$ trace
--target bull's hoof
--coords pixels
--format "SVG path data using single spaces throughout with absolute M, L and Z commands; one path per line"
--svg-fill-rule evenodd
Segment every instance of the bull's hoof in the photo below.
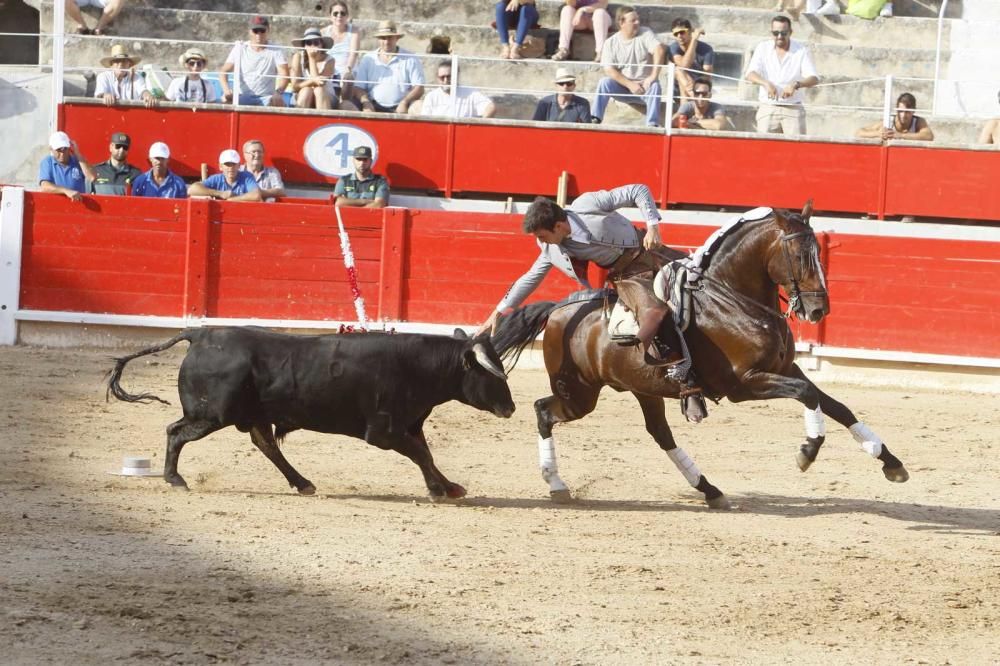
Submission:
M 172 490 L 187 491 L 189 490 L 188 486 L 183 479 L 166 479 Z
M 799 451 L 796 456 L 796 462 L 801 472 L 807 471 L 813 462 L 806 454 L 801 451 Z
M 453 499 L 459 499 L 464 497 L 468 494 L 465 488 L 459 484 L 451 483 L 448 487 L 446 492 L 448 498 Z
M 571 503 L 573 501 L 573 497 L 568 489 L 550 490 L 550 498 L 554 503 L 563 504 Z
M 711 499 L 706 499 L 706 502 L 709 508 L 715 510 L 722 510 L 727 511 L 732 509 L 732 505 L 726 496 L 724 494 Z
M 304 486 L 297 489 L 298 494 L 305 496 L 311 496 L 316 493 L 316 489 L 314 485 L 310 483 Z
M 909 475 L 905 467 L 901 466 L 893 468 L 889 468 L 884 466 L 882 472 L 889 481 L 897 483 L 901 483 L 905 482 L 909 479 Z

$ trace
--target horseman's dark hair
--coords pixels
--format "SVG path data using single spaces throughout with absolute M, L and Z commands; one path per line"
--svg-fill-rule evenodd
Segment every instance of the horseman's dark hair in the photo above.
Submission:
M 897 102 L 897 106 L 902 103 L 905 108 L 910 109 L 917 109 L 917 104 L 915 96 L 908 92 L 904 92 L 898 97 Z
M 637 12 L 636 8 L 632 6 L 623 5 L 618 8 L 615 14 L 615 23 L 618 24 L 622 23 L 626 15 L 630 13 Z
M 694 81 L 693 85 L 699 85 L 699 84 L 708 86 L 710 91 L 713 87 L 711 78 L 703 76 L 698 76 Z
M 688 19 L 684 18 L 678 18 L 674 19 L 671 25 L 671 31 L 679 27 L 685 28 L 692 31 L 692 24 Z
M 781 15 L 777 15 L 772 18 L 772 22 L 779 22 L 785 24 L 789 31 L 792 31 L 791 21 L 788 17 Z
M 529 207 L 524 217 L 522 227 L 525 233 L 531 234 L 540 229 L 551 231 L 557 222 L 567 219 L 565 211 L 553 201 L 547 198 L 538 196 Z

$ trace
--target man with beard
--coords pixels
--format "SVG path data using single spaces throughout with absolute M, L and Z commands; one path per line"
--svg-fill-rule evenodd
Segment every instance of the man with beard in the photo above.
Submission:
M 760 86 L 759 98 L 760 104 L 756 117 L 758 133 L 774 133 L 781 132 L 786 135 L 802 135 L 806 133 L 806 119 L 801 89 L 814 87 L 820 82 L 807 45 L 790 38 L 792 31 L 790 19 L 780 15 L 773 18 L 771 24 L 772 39 L 761 42 L 755 49 L 746 71 L 746 79 Z
M 169 170 L 168 166 L 170 155 L 168 146 L 162 142 L 156 142 L 150 146 L 148 155 L 151 165 L 151 169 L 136 178 L 132 190 L 133 196 L 163 198 L 187 198 L 187 187 L 184 180 Z
M 79 201 L 86 187 L 86 180 L 94 177 L 94 170 L 80 153 L 76 145 L 65 132 L 57 131 L 51 135 L 49 141 L 50 155 L 46 156 L 40 164 L 39 175 L 40 188 L 42 192 L 61 194 L 75 201 Z
M 373 173 L 372 168 L 372 149 L 367 146 L 358 146 L 353 152 L 355 171 L 354 175 L 347 175 L 340 178 L 335 186 L 336 206 L 383 208 L 388 204 L 390 191 L 388 182 L 384 177 Z
M 96 194 L 121 196 L 127 194 L 130 186 L 141 174 L 140 170 L 127 162 L 127 156 L 130 149 L 131 139 L 127 134 L 120 132 L 112 134 L 109 146 L 109 159 L 94 166 L 94 175 L 90 183 L 90 192 Z
M 238 84 L 240 91 L 238 105 L 286 107 L 283 95 L 284 90 L 288 83 L 290 71 L 289 66 L 281 48 L 268 45 L 269 21 L 265 16 L 254 16 L 249 23 L 249 41 L 239 43 L 233 47 L 221 69 L 220 82 L 222 86 L 224 101 L 232 102 L 233 92 L 229 85 L 226 74 L 234 70 L 238 59 L 240 63 L 240 80 Z

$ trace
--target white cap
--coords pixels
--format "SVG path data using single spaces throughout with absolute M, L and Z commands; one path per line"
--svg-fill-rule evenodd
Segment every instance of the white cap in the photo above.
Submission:
M 221 152 L 219 158 L 219 164 L 233 163 L 240 164 L 241 160 L 239 153 L 233 149 L 228 149 Z
M 58 131 L 51 134 L 49 141 L 49 145 L 51 149 L 56 150 L 60 148 L 67 148 L 71 147 L 71 141 L 69 137 L 65 132 Z
M 169 158 L 170 154 L 169 147 L 163 142 L 155 142 L 150 146 L 148 155 L 150 159 L 155 158 Z

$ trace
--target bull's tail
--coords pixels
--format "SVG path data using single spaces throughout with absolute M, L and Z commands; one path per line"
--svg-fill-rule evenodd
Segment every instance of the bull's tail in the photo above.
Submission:
M 183 340 L 191 341 L 192 331 L 186 330 L 162 344 L 150 347 L 125 357 L 115 358 L 115 367 L 107 373 L 108 385 L 106 393 L 106 401 L 113 395 L 116 399 L 129 402 L 147 403 L 156 401 L 169 405 L 169 402 L 149 393 L 134 395 L 127 392 L 119 385 L 125 365 L 132 360 L 139 357 L 163 351 Z
M 508 366 L 507 371 L 512 370 L 518 361 L 522 352 L 544 329 L 550 313 L 561 304 L 547 301 L 532 304 L 514 311 L 500 318 L 491 341 L 496 351 Z

